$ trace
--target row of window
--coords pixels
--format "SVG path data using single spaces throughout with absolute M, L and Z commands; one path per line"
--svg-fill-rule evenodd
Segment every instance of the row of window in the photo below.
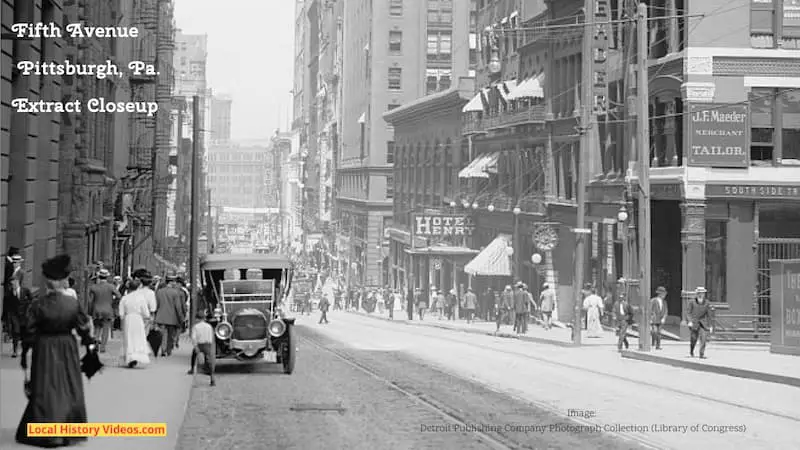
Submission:
M 800 48 L 800 0 L 751 0 L 751 14 L 750 27 L 751 43 L 754 48 Z
M 268 160 L 269 154 L 265 151 L 263 152 L 208 152 L 208 161 L 263 161 Z

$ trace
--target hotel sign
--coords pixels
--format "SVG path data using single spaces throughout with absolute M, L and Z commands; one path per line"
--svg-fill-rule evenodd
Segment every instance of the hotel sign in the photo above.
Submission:
M 414 216 L 413 235 L 420 237 L 441 237 L 464 236 L 470 236 L 473 234 L 475 227 L 473 219 L 470 217 L 455 215 L 431 214 L 422 214 Z
M 595 5 L 592 18 L 586 18 L 594 23 L 594 27 L 592 47 L 593 59 L 592 77 L 593 89 L 593 109 L 595 114 L 603 115 L 607 113 L 608 98 L 607 63 L 608 46 L 610 23 L 610 15 L 609 0 L 595 0 Z
M 694 103 L 689 106 L 689 141 L 690 149 L 688 161 L 690 166 L 697 166 L 731 168 L 746 168 L 750 166 L 749 131 L 749 113 L 747 105 L 739 104 L 724 104 Z
M 789 185 L 761 185 L 739 184 L 724 184 L 720 185 L 706 185 L 706 197 L 713 198 L 731 198 L 754 199 L 762 199 L 766 198 L 796 200 L 800 200 L 800 185 L 793 186 Z

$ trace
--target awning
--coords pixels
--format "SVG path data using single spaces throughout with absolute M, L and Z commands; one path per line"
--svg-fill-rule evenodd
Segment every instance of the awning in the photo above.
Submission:
M 365 112 L 359 117 L 358 122 L 360 124 L 365 124 L 366 120 L 366 114 Z
M 517 100 L 523 98 L 544 98 L 544 94 L 542 85 L 544 81 L 544 71 L 541 74 L 527 79 L 517 85 L 508 96 L 508 100 Z
M 496 85 L 495 86 L 502 99 L 506 102 L 510 101 L 509 96 L 513 89 L 516 88 L 517 84 L 516 80 L 508 80 L 510 81 L 505 81 Z
M 510 246 L 512 236 L 508 235 L 500 234 L 471 261 L 465 265 L 464 272 L 471 275 L 494 276 L 512 276 L 511 263 L 511 258 L 507 250 Z
M 483 112 L 485 103 L 486 103 L 485 96 L 488 89 L 485 88 L 479 91 L 462 109 L 462 113 L 473 112 Z
M 499 152 L 480 155 L 471 162 L 463 169 L 459 173 L 459 178 L 488 178 L 490 173 L 497 173 L 497 163 L 499 156 Z

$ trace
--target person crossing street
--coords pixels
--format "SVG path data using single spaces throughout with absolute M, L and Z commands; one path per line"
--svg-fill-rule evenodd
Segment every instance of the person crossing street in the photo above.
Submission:
M 324 294 L 318 305 L 321 315 L 319 322 L 319 325 L 323 323 L 328 324 L 327 313 L 329 309 L 330 305 L 327 294 Z

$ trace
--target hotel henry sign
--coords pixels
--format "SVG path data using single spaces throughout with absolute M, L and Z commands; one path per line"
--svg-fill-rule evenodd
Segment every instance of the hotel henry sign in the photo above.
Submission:
M 414 227 L 413 231 L 415 236 L 425 237 L 471 236 L 475 227 L 472 218 L 463 216 L 432 214 L 424 214 L 414 216 Z
M 748 105 L 736 104 L 714 104 L 696 103 L 690 105 L 689 124 L 689 149 L 688 164 L 692 166 L 699 166 L 729 168 L 748 168 L 750 163 Z

